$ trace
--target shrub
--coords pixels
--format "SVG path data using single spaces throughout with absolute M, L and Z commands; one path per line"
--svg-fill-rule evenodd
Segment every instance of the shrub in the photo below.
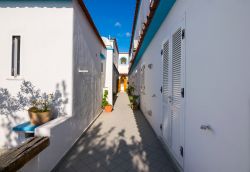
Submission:
M 102 108 L 106 107 L 105 106 L 109 105 L 108 101 L 107 100 L 108 94 L 108 90 L 105 90 L 104 93 L 102 100 Z
M 128 95 L 133 95 L 134 93 L 135 88 L 134 87 L 129 85 L 126 91 Z

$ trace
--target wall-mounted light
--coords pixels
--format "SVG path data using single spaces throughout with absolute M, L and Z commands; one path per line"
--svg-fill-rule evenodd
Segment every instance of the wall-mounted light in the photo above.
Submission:
M 148 68 L 151 69 L 152 69 L 153 65 L 154 64 L 148 64 Z

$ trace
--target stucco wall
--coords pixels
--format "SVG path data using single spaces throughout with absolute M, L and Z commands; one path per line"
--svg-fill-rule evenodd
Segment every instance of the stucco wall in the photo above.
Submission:
M 129 60 L 129 58 L 128 53 L 119 53 L 118 69 L 118 70 L 120 74 L 128 74 Z M 121 58 L 123 58 L 124 56 L 127 60 L 127 63 L 125 64 L 121 64 Z
M 118 84 L 119 74 L 118 70 L 115 66 L 114 64 L 113 69 L 113 102 L 115 98 L 114 94 L 117 94 L 118 90 Z
M 112 46 L 114 50 L 113 53 L 113 62 L 116 67 L 117 68 L 118 68 L 118 64 L 119 52 L 117 45 L 117 40 L 115 39 L 111 40 L 113 39 L 109 40 L 112 42 Z
M 81 120 L 76 120 L 81 123 L 82 128 L 79 130 L 81 131 L 92 121 L 101 108 L 101 104 L 103 83 L 104 78 L 101 72 L 101 62 L 100 53 L 106 54 L 105 48 L 101 45 L 90 24 L 86 22 L 87 18 L 82 10 L 75 0 L 74 3 L 74 51 L 74 67 L 73 71 L 74 77 L 74 85 L 73 114 L 81 118 Z M 79 72 L 79 69 L 89 71 L 85 73 Z
M 147 18 L 148 13 L 149 15 L 150 9 L 150 0 L 141 0 L 140 3 L 139 11 L 141 11 L 138 14 L 136 27 L 135 28 L 134 40 L 139 40 L 139 38 L 142 28 L 144 22 L 146 22 Z
M 18 92 L 23 79 L 29 81 L 39 89 L 44 92 L 53 93 L 58 89 L 66 101 L 66 102 L 62 104 L 64 111 L 61 115 L 68 116 L 72 115 L 72 110 L 71 106 L 72 102 L 72 36 L 73 29 L 72 25 L 73 21 L 72 17 L 73 13 L 72 4 L 68 1 L 62 1 L 58 2 L 54 1 L 49 2 L 35 1 L 26 2 L 22 1 L 0 1 L 0 19 L 1 23 L 0 40 L 0 59 L 1 63 L 0 74 L 0 88 L 7 88 L 11 95 L 14 96 Z M 16 146 L 18 138 L 16 133 L 12 131 L 12 127 L 22 123 L 28 121 L 28 116 L 27 111 L 14 112 L 9 110 L 8 114 L 0 114 L 0 147 L 9 147 Z M 20 56 L 21 62 L 20 66 L 21 70 L 21 76 L 15 79 L 11 75 L 12 41 L 12 35 L 21 35 L 21 54 Z
M 1 61 L 4 63 L 0 70 L 0 79 L 1 87 L 8 88 L 9 92 L 15 94 L 20 85 L 22 79 L 28 80 L 43 91 L 52 92 L 58 89 L 64 98 L 63 113 L 59 117 L 39 127 L 35 131 L 35 135 L 40 136 L 50 136 L 50 145 L 36 157 L 22 168 L 21 171 L 36 171 L 38 172 L 51 171 L 71 147 L 89 125 L 98 115 L 101 111 L 102 88 L 104 87 L 105 72 L 101 73 L 101 62 L 103 62 L 105 71 L 105 61 L 100 59 L 100 52 L 106 56 L 106 50 L 101 44 L 88 21 L 77 0 L 71 1 L 64 1 L 49 1 L 9 2 L 0 2 L 0 18 L 3 25 L 0 35 L 0 44 L 4 51 L 0 52 Z M 0 142 L 2 145 L 15 146 L 17 142 L 16 134 L 10 131 L 12 127 L 23 122 L 28 121 L 27 112 L 20 112 L 21 115 L 13 114 L 14 115 L 1 116 L 1 123 Z M 10 77 L 11 49 L 11 45 L 12 35 L 21 35 L 21 72 L 22 76 L 14 80 Z
M 138 66 L 130 76 L 131 78 L 141 64 L 153 64 L 152 70 L 146 69 L 146 94 L 141 96 L 142 109 L 146 117 L 159 137 L 161 137 L 160 125 L 162 121 L 162 97 L 160 92 L 160 88 L 162 84 L 162 72 L 161 53 L 162 42 L 166 39 L 181 20 L 186 17 L 186 66 L 185 125 L 184 168 L 184 172 L 219 172 L 223 171 L 232 172 L 238 171 L 245 172 L 249 172 L 250 168 L 250 112 L 249 107 L 250 92 L 249 65 L 250 61 L 249 54 L 250 24 L 248 18 L 250 14 L 250 5 L 249 1 L 213 1 L 177 0 L 169 15 L 165 20 L 143 56 Z M 209 124 L 213 130 L 205 132 L 199 129 L 202 124 Z M 145 113 L 149 108 L 154 114 L 150 116 Z M 157 97 L 151 97 L 154 93 Z
M 106 70 L 105 85 L 105 89 L 108 90 L 108 102 L 111 104 L 113 104 L 113 94 L 112 96 L 113 88 L 113 71 L 114 73 L 113 67 L 114 63 L 113 65 L 113 51 L 112 49 L 108 49 L 107 51 L 106 64 Z

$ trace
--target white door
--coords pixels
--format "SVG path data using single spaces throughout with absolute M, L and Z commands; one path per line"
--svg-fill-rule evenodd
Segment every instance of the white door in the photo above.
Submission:
M 163 117 L 162 130 L 163 138 L 166 143 L 169 146 L 167 147 L 171 147 L 172 139 L 171 141 L 172 131 L 171 127 L 172 123 L 171 115 L 172 101 L 172 88 L 170 76 L 171 76 L 170 63 L 170 40 L 168 40 L 164 42 L 162 50 L 163 74 L 163 85 L 162 89 L 163 97 Z
M 184 90 L 185 92 L 184 83 L 184 74 L 185 69 L 184 54 L 184 42 L 185 32 L 183 27 L 179 25 L 179 27 L 173 32 L 168 40 L 163 43 L 162 51 L 163 67 L 163 90 L 162 88 L 163 96 L 163 112 L 162 133 L 163 139 L 172 153 L 181 166 L 183 166 L 184 144 Z

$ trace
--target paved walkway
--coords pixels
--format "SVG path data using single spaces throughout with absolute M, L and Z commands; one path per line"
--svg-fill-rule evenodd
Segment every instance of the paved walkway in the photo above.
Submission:
M 129 103 L 128 97 L 126 93 L 119 93 L 114 109 L 112 113 L 104 113 L 100 116 L 86 133 L 85 135 L 81 137 L 74 147 L 68 153 L 55 169 L 54 171 L 71 172 L 174 172 L 172 165 L 166 153 L 163 149 L 161 144 L 140 111 L 133 112 L 128 105 Z

